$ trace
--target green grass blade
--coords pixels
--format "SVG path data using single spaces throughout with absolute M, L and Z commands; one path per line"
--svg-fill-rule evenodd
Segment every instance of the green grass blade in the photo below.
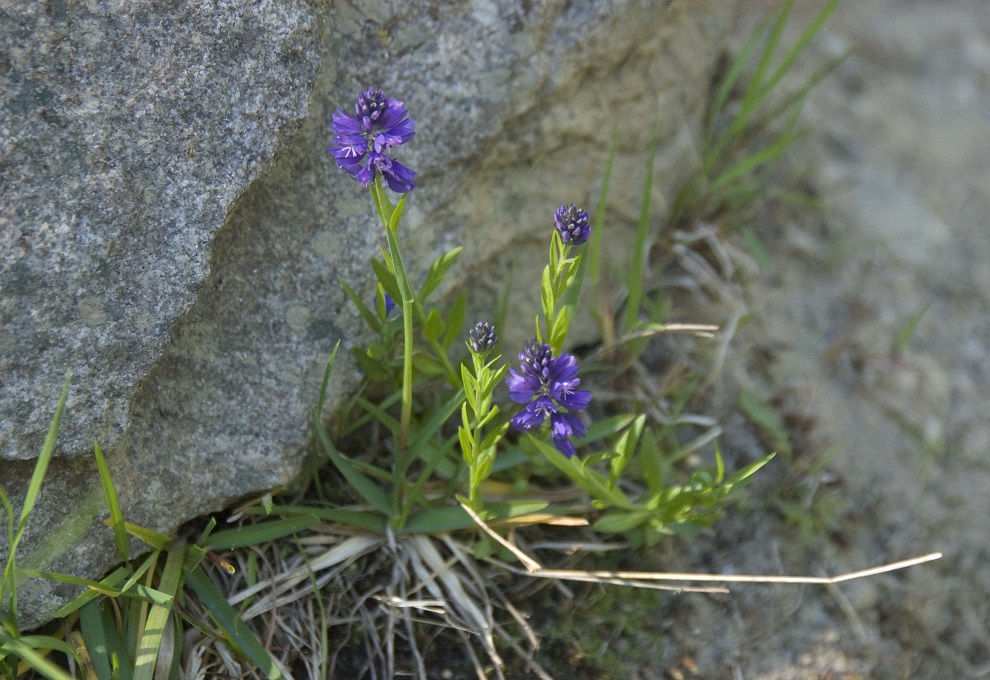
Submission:
M 603 233 L 607 205 L 608 191 L 613 170 L 614 161 L 617 149 L 618 124 L 616 120 L 613 126 L 608 156 L 602 182 L 601 192 L 595 211 L 593 220 L 591 238 L 586 257 L 582 258 L 582 267 L 587 261 L 588 278 L 594 288 L 598 288 L 597 284 L 601 279 L 601 253 Z
M 291 518 L 257 523 L 237 528 L 223 530 L 213 533 L 208 544 L 212 550 L 228 550 L 261 544 L 298 533 L 318 523 L 320 519 L 312 515 L 306 515 Z
M 732 60 L 729 70 L 723 78 L 712 101 L 707 123 L 706 141 L 710 147 L 714 144 L 716 136 L 716 130 L 720 114 L 724 109 L 730 93 L 741 77 L 744 68 L 765 30 L 768 20 L 763 19 L 747 40 L 739 54 Z
M 186 585 L 192 590 L 233 643 L 271 680 L 277 680 L 285 678 L 273 657 L 240 618 L 238 612 L 230 606 L 202 569 L 197 567 L 189 571 L 186 576 Z
M 346 524 L 377 534 L 385 535 L 387 523 L 381 515 L 367 511 L 308 506 L 273 506 L 273 513 L 288 517 L 304 515 L 314 517 L 324 521 Z
M 163 645 L 163 638 L 171 609 L 171 601 L 168 605 L 156 604 L 152 606 L 141 634 L 135 658 L 134 680 L 153 680 L 160 651 Z M 182 542 L 176 542 L 169 549 L 159 586 L 161 592 L 174 598 L 181 584 L 186 547 Z
M 118 499 L 104 455 L 98 443 L 94 442 L 94 453 L 109 511 L 111 521 L 115 536 L 115 542 L 118 556 L 126 562 L 129 558 L 129 541 Z
M 656 131 L 659 125 L 655 124 L 651 144 L 649 148 L 644 186 L 634 245 L 632 251 L 627 282 L 628 296 L 626 302 L 624 332 L 630 332 L 634 329 L 639 313 L 643 294 L 644 280 L 644 271 L 648 242 L 652 187 L 657 140 Z
M 841 0 L 829 0 L 816 17 L 806 27 L 797 41 L 787 53 L 771 77 L 764 86 L 764 96 L 772 90 L 788 72 L 796 58 L 808 45 L 820 31 L 823 25 L 840 4 Z
M 322 415 L 326 393 L 328 387 L 329 381 L 336 355 L 340 345 L 340 341 L 338 340 L 328 360 L 322 382 L 316 409 L 317 419 Z
M 338 452 L 330 440 L 320 422 L 318 414 L 314 412 L 313 423 L 319 439 L 326 454 L 349 483 L 360 496 L 373 507 L 389 517 L 393 515 L 392 502 L 388 495 L 373 482 L 358 471 L 347 458 Z
M 357 309 L 360 315 L 372 331 L 378 335 L 381 331 L 381 324 L 377 316 L 353 290 L 347 283 L 341 280 L 340 283 L 345 293 Z
M 57 407 L 31 477 L 15 531 L 13 519 L 14 512 L 7 496 L 3 494 L 2 499 L 8 518 L 8 557 L 0 583 L 0 597 L 5 598 L 8 615 L 15 628 L 17 619 L 17 578 L 16 555 L 19 543 L 26 529 L 28 519 L 37 500 L 43 480 L 54 452 L 56 439 L 69 391 L 71 373 L 66 379 Z
M 125 580 L 131 571 L 126 567 L 120 567 L 96 584 L 100 590 L 89 588 L 58 610 L 55 615 L 55 618 L 62 619 L 99 597 L 104 591 L 108 592 L 121 592 L 117 586 Z
M 31 477 L 18 523 L 18 535 L 15 539 L 15 547 L 26 525 L 29 516 L 37 500 L 41 485 L 46 474 L 49 463 L 54 453 L 56 439 L 65 407 L 69 390 L 71 376 L 67 376 L 56 410 Z
M 111 645 L 109 633 L 111 629 L 104 618 L 102 606 L 97 602 L 91 602 L 80 609 L 79 616 L 80 631 L 83 637 L 94 670 L 99 680 L 112 680 L 113 675 L 110 661 L 112 653 L 116 650 Z
M 0 631 L 0 650 L 5 651 L 22 660 L 35 671 L 50 680 L 71 680 L 71 676 L 40 654 L 30 645 L 25 643 L 19 638 L 10 637 Z

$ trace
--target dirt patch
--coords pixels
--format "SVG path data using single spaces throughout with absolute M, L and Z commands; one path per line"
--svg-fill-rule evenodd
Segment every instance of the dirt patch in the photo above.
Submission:
M 945 552 L 944 560 L 908 571 L 833 588 L 736 588 L 733 596 L 717 601 L 682 598 L 683 618 L 697 635 L 679 629 L 677 654 L 695 656 L 702 676 L 772 679 L 838 677 L 911 678 L 980 677 L 990 672 L 990 570 L 985 569 L 990 531 L 990 402 L 990 93 L 990 6 L 979 2 L 904 2 L 865 0 L 842 7 L 831 20 L 817 47 L 820 60 L 851 47 L 854 53 L 812 96 L 805 115 L 811 134 L 799 153 L 816 169 L 815 184 L 827 207 L 825 215 L 780 211 L 756 226 L 774 264 L 772 272 L 751 282 L 749 297 L 760 313 L 756 344 L 772 349 L 771 375 L 816 423 L 820 435 L 841 446 L 829 466 L 840 485 L 845 508 L 837 529 L 811 550 L 795 548 L 794 533 L 752 513 L 719 527 L 720 547 L 698 548 L 714 566 L 742 571 L 848 570 L 935 550 Z
M 821 454 L 823 446 L 837 445 L 828 466 L 808 476 L 807 505 L 829 496 L 837 501 L 834 527 L 802 532 L 759 499 L 770 487 L 758 487 L 750 507 L 734 513 L 693 544 L 671 544 L 646 567 L 663 569 L 747 573 L 834 574 L 942 550 L 943 560 L 904 571 L 837 586 L 734 586 L 732 595 L 644 595 L 633 605 L 591 587 L 579 595 L 594 604 L 574 614 L 601 634 L 602 649 L 625 659 L 624 677 L 786 680 L 820 678 L 973 678 L 990 676 L 990 419 L 990 78 L 990 5 L 978 0 L 943 2 L 859 0 L 841 6 L 797 71 L 801 74 L 852 47 L 852 56 L 812 94 L 804 116 L 810 133 L 797 152 L 814 171 L 811 182 L 827 206 L 824 212 L 782 209 L 768 211 L 752 226 L 768 249 L 773 268 L 749 279 L 746 293 L 759 318 L 740 333 L 737 356 L 760 356 L 758 371 L 747 358 L 729 370 L 739 384 L 756 384 L 785 414 L 814 427 L 793 442 L 795 457 Z M 655 607 L 655 616 L 622 637 L 630 646 L 609 635 L 626 607 L 630 620 L 643 621 L 644 608 Z M 575 676 L 614 677 L 600 665 L 584 665 L 573 662 Z M 803 26 L 821 3 L 803 2 L 796 9 L 795 28 Z M 569 647 L 572 660 L 592 651 L 577 642 Z M 752 2 L 753 18 L 771 3 Z M 755 22 L 742 22 L 740 42 Z

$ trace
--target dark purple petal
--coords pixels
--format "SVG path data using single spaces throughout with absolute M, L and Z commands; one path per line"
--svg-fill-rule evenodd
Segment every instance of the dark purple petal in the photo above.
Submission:
M 555 448 L 569 459 L 576 455 L 576 450 L 570 439 L 566 437 L 553 437 L 552 441 L 553 441 Z
M 575 390 L 571 392 L 560 391 L 550 392 L 560 405 L 572 412 L 584 410 L 590 404 L 591 398 L 591 393 L 586 390 Z
M 557 411 L 557 407 L 549 397 L 543 396 L 529 403 L 525 409 L 511 419 L 511 423 L 513 428 L 521 430 L 527 430 L 540 425 L 550 416 Z
M 542 386 L 540 381 L 536 378 L 518 373 L 514 368 L 510 368 L 508 376 L 506 378 L 506 384 L 509 388 L 509 394 L 510 398 L 517 403 L 524 404 L 529 402 L 536 397 Z
M 415 121 L 408 117 L 403 102 L 391 98 L 375 88 L 371 88 L 359 94 L 354 107 L 355 115 L 351 117 L 339 108 L 332 116 L 331 128 L 334 134 L 330 146 L 330 150 L 339 166 L 354 177 L 364 186 L 370 186 L 379 172 L 390 189 L 401 194 L 415 189 L 414 171 L 392 159 L 388 154 L 393 148 L 410 140 L 414 135 Z

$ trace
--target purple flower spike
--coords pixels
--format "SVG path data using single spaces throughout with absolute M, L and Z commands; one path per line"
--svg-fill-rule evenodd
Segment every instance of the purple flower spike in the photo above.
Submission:
M 519 355 L 520 371 L 510 368 L 506 381 L 511 399 L 517 403 L 526 404 L 526 408 L 511 419 L 512 428 L 519 430 L 529 430 L 549 420 L 551 435 L 555 447 L 570 459 L 576 452 L 570 437 L 582 437 L 586 432 L 586 428 L 576 414 L 587 407 L 591 400 L 590 391 L 576 389 L 581 381 L 577 376 L 580 369 L 573 356 L 565 353 L 558 357 L 553 356 L 549 345 L 532 340 Z
M 469 339 L 468 343 L 470 347 L 475 353 L 484 354 L 490 351 L 498 343 L 498 336 L 493 324 L 489 322 L 478 322 L 469 330 Z
M 581 245 L 587 241 L 590 235 L 591 229 L 588 212 L 577 208 L 572 204 L 568 206 L 562 206 L 556 210 L 554 217 L 555 227 L 560 234 L 563 241 L 568 245 L 577 246 Z
M 350 174 L 366 188 L 374 181 L 377 173 L 381 174 L 390 189 L 398 193 L 405 193 L 415 188 L 414 171 L 388 156 L 392 149 L 409 141 L 414 135 L 415 120 L 409 118 L 403 102 L 387 96 L 379 90 L 372 88 L 359 94 L 353 118 L 339 108 L 332 116 L 332 130 L 334 134 L 329 148 L 338 166 Z

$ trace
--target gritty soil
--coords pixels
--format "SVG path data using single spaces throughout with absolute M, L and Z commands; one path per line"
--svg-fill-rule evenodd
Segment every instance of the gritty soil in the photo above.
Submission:
M 798 161 L 813 170 L 809 182 L 826 205 L 823 211 L 768 206 L 751 224 L 772 261 L 769 271 L 741 271 L 747 301 L 756 316 L 738 332 L 725 379 L 760 394 L 786 418 L 792 454 L 773 463 L 801 471 L 804 491 L 783 504 L 773 500 L 773 484 L 791 473 L 768 469 L 746 504 L 692 543 L 671 543 L 638 566 L 671 571 L 823 575 L 848 572 L 936 551 L 945 553 L 940 561 L 837 586 L 735 585 L 729 595 L 616 594 L 591 587 L 577 591 L 577 606 L 555 592 L 557 622 L 573 617 L 595 633 L 584 640 L 572 625 L 548 639 L 546 658 L 564 659 L 572 677 L 721 678 L 756 680 L 977 678 L 990 676 L 990 301 L 990 4 L 983 1 L 849 0 L 838 10 L 795 72 L 795 84 L 826 60 L 851 49 L 851 56 L 813 92 L 803 115 L 809 134 L 796 149 Z M 723 446 L 745 450 L 750 427 L 729 420 Z M 753 1 L 739 30 L 740 43 L 770 2 Z M 821 3 L 797 2 L 794 27 L 804 26 Z

